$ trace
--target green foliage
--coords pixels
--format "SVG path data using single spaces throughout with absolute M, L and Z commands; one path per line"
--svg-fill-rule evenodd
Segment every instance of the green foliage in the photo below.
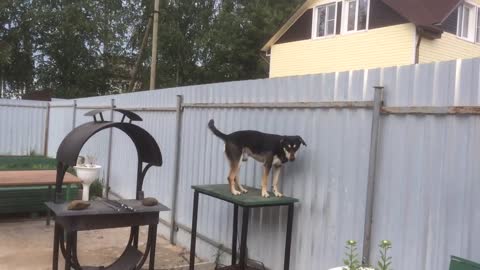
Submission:
M 376 270 L 392 270 L 391 265 L 392 261 L 392 257 L 387 254 L 388 252 L 391 248 L 391 242 L 387 240 L 382 240 L 379 245 L 380 251 L 380 258 L 378 261 Z
M 342 270 L 357 270 L 362 269 L 362 267 L 357 250 L 357 242 L 353 240 L 347 240 L 345 248 L 346 249 L 345 256 L 346 256 L 343 262 L 345 266 Z M 389 250 L 390 250 L 392 246 L 390 241 L 386 240 L 382 240 L 379 244 L 379 249 L 380 257 L 377 263 L 375 270 L 392 270 L 391 265 L 392 261 L 392 257 L 387 254 Z
M 0 0 L 0 85 L 6 96 L 17 96 L 23 93 L 37 90 L 52 89 L 55 97 L 68 98 L 126 92 L 134 63 L 140 52 L 140 46 L 153 6 L 153 0 L 113 0 L 109 1 L 73 0 Z M 157 88 L 215 82 L 267 77 L 268 64 L 260 57 L 260 48 L 303 0 L 161 0 L 158 44 Z M 150 37 L 138 78 L 137 90 L 145 89 L 149 83 L 151 42 Z
M 52 170 L 56 169 L 56 160 L 48 158 L 41 156 L 27 156 L 23 157 L 13 156 L 0 156 L 0 171 L 5 170 Z
M 95 198 L 102 198 L 103 196 L 103 186 L 100 180 L 96 179 L 90 186 L 89 195 L 90 200 L 92 200 Z
M 361 265 L 361 263 L 359 259 L 359 255 L 357 251 L 357 242 L 353 240 L 348 240 L 345 247 L 346 251 L 345 255 L 346 257 L 343 262 L 345 266 L 343 270 L 356 270 L 360 269 Z

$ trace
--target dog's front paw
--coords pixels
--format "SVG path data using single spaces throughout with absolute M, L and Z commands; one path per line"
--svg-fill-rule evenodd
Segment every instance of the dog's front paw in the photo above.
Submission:
M 231 190 L 231 193 L 235 196 L 243 194 L 239 191 L 235 189 Z
M 283 194 L 279 192 L 276 190 L 274 190 L 274 195 L 277 197 L 283 197 Z
M 262 197 L 267 198 L 269 198 L 270 197 L 269 193 L 265 190 L 262 190 Z
M 242 187 L 241 189 L 240 187 L 240 191 L 243 193 L 248 193 L 248 190 Z

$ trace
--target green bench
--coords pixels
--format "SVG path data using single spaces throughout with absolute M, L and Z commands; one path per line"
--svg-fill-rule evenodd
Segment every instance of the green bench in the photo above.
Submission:
M 451 256 L 451 258 L 449 270 L 480 270 L 480 264 L 461 258 L 455 256 Z
M 53 191 L 56 180 L 56 170 L 24 170 L 22 171 L 0 171 L 0 214 L 17 213 L 35 213 L 47 211 L 44 203 L 53 200 Z M 65 195 L 65 199 L 69 201 L 77 198 L 77 196 L 81 182 L 78 178 L 66 172 L 62 189 Z M 47 217 L 47 225 L 50 221 L 49 214 Z

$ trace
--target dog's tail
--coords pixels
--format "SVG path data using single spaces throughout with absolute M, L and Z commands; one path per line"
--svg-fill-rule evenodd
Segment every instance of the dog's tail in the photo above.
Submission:
M 208 124 L 209 129 L 213 132 L 213 134 L 225 141 L 227 139 L 227 135 L 218 130 L 215 126 L 214 121 L 215 120 L 211 119 Z

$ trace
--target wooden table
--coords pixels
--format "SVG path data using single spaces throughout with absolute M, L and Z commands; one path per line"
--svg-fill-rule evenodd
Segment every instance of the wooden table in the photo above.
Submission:
M 235 196 L 230 193 L 230 189 L 228 184 L 223 184 L 219 185 L 214 185 L 192 186 L 194 190 L 193 216 L 192 221 L 192 230 L 190 254 L 190 270 L 194 270 L 197 226 L 198 208 L 199 193 L 234 204 L 233 230 L 232 241 L 232 256 L 231 265 L 220 269 L 221 270 L 238 269 L 245 270 L 250 269 L 247 265 L 246 251 L 247 247 L 247 241 L 249 210 L 253 208 L 284 206 L 288 206 L 288 215 L 287 222 L 286 241 L 284 257 L 284 270 L 288 270 L 290 262 L 290 254 L 292 233 L 294 210 L 294 205 L 299 199 L 288 197 L 276 197 L 271 192 L 269 198 L 262 198 L 260 190 L 250 187 L 246 187 L 249 192 L 241 195 Z M 239 262 L 237 265 L 237 243 L 238 221 L 238 208 L 240 205 L 243 209 L 242 214 L 242 225 Z
M 53 199 L 52 186 L 56 184 L 56 170 L 23 170 L 21 171 L 0 171 L 0 187 L 15 187 L 38 186 L 48 186 L 49 197 Z M 75 176 L 66 172 L 63 184 L 67 186 L 67 200 L 70 200 L 69 195 L 69 189 L 72 184 L 81 184 L 81 180 Z M 51 224 L 50 223 L 50 211 L 47 210 L 47 225 Z

